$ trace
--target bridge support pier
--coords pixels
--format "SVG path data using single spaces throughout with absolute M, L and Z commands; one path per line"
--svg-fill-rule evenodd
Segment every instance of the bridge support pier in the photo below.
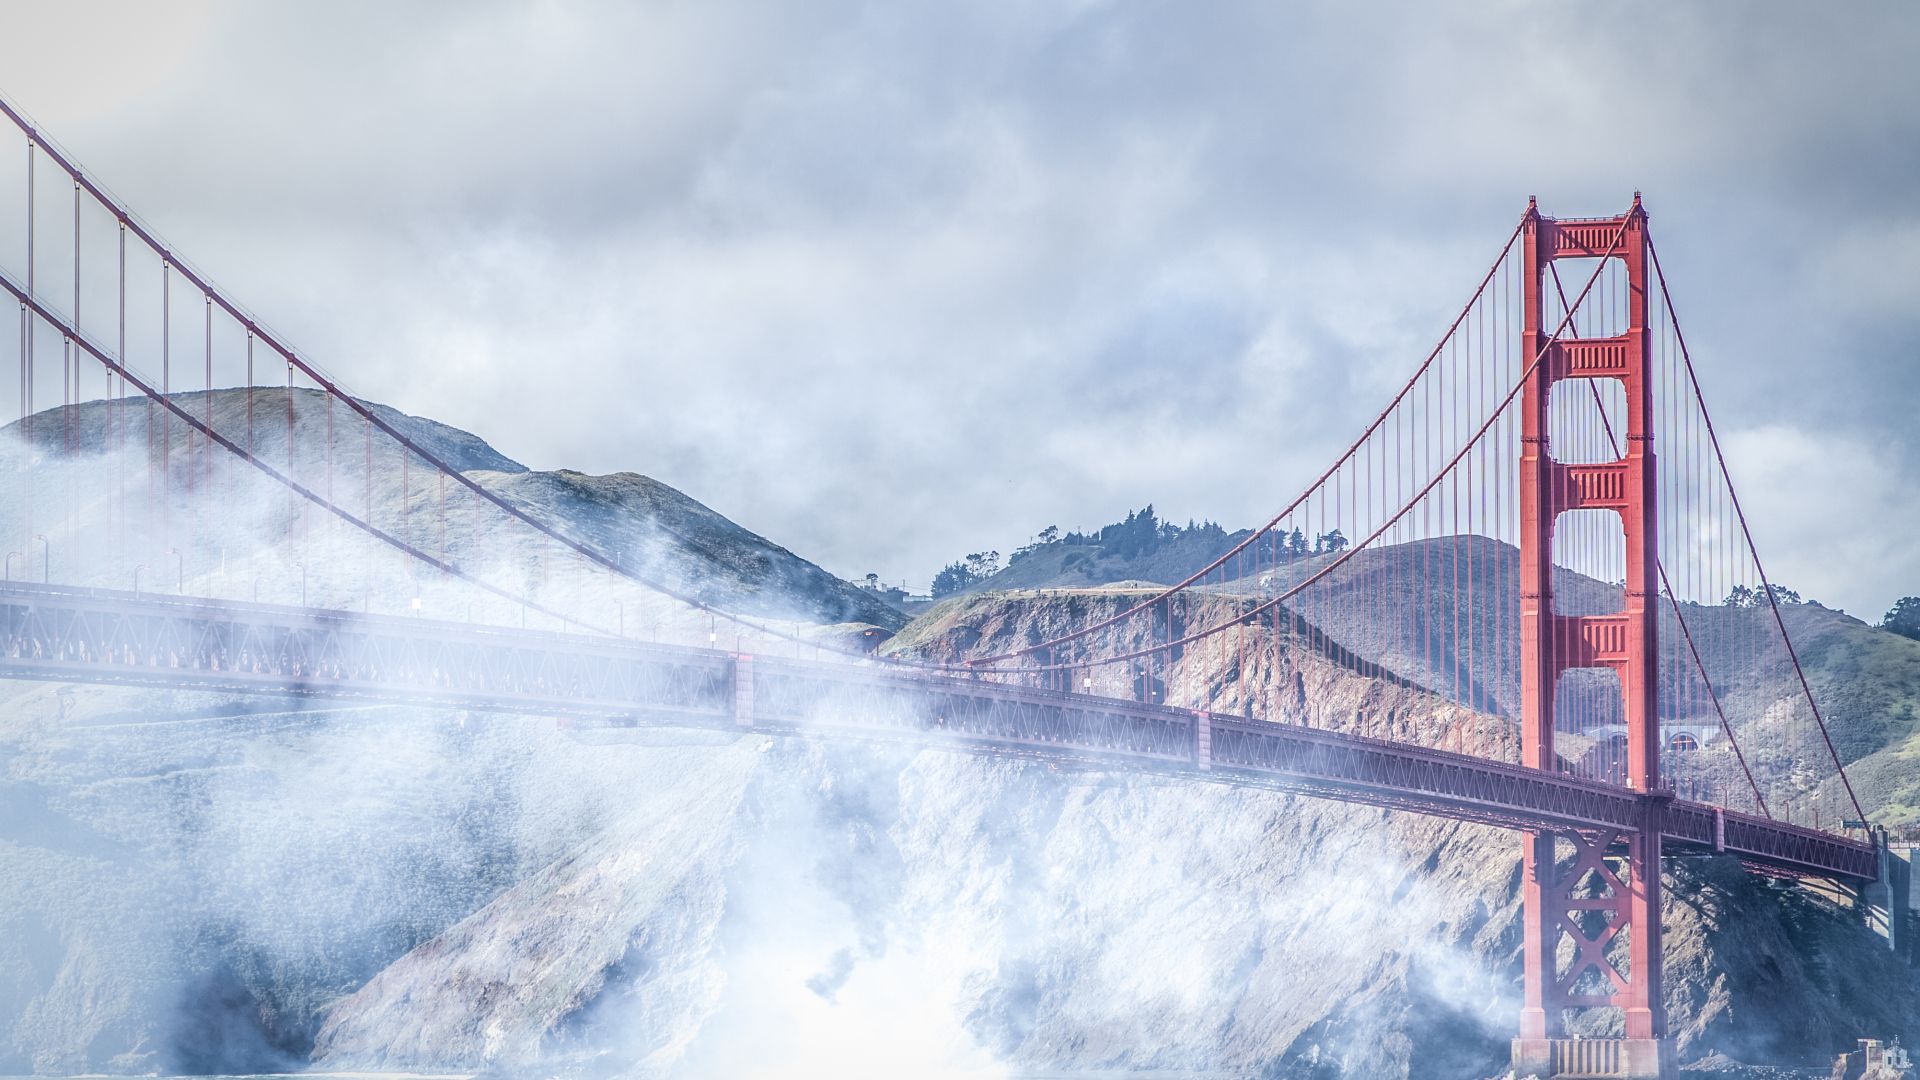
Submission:
M 1870 928 L 1887 940 L 1889 947 L 1898 955 L 1910 961 L 1916 959 L 1914 946 L 1910 938 L 1912 917 L 1912 848 L 1897 850 L 1888 842 L 1886 831 L 1882 829 L 1872 834 L 1875 844 L 1879 872 L 1876 879 L 1859 887 L 1857 902 Z
M 1669 1039 L 1608 1038 L 1579 1039 L 1515 1039 L 1510 1066 L 1515 1077 L 1604 1077 L 1625 1080 L 1667 1080 L 1678 1075 L 1673 1042 Z
M 1596 1038 L 1591 1039 L 1514 1040 L 1512 1068 L 1515 1077 L 1604 1077 L 1625 1080 L 1666 1080 L 1677 1075 L 1673 1043 L 1667 1039 Z
M 1600 1076 L 1655 1080 L 1673 1075 L 1673 1048 L 1665 1029 L 1660 972 L 1660 813 L 1665 800 L 1654 795 L 1643 799 L 1645 818 L 1637 831 L 1527 835 L 1523 884 L 1525 992 L 1519 1037 L 1512 1044 L 1512 1066 L 1517 1077 Z M 1624 1038 L 1568 1038 L 1562 1017 L 1569 1008 L 1620 1008 Z M 1561 964 L 1562 941 L 1572 944 L 1570 961 Z

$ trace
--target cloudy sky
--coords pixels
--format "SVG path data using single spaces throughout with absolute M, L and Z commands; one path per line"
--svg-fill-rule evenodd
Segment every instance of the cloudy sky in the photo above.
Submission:
M 359 393 L 475 431 L 533 467 L 650 473 L 837 572 L 924 584 L 938 565 L 969 550 L 1013 548 L 1044 525 L 1096 526 L 1151 500 L 1168 517 L 1262 520 L 1338 451 L 1420 358 L 1496 251 L 1531 192 L 1561 216 L 1611 214 L 1642 188 L 1770 570 L 1808 595 L 1871 617 L 1920 583 L 1920 63 L 1920 5 L 1741 3 L 913 3 L 96 3 L 0 3 L 0 88 L 198 265 Z

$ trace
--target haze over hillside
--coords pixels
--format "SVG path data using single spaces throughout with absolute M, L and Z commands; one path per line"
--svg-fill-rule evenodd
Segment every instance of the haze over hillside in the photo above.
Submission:
M 206 440 L 182 421 L 141 399 L 51 409 L 0 430 L 0 537 L 47 532 L 64 583 L 128 588 L 133 564 L 145 562 L 150 587 L 177 568 L 167 547 L 185 552 L 177 569 L 204 594 L 239 596 L 263 587 L 277 600 L 295 599 L 288 582 L 305 581 L 308 602 L 348 608 L 441 591 L 444 617 L 458 617 L 477 601 L 483 614 L 489 597 L 472 595 L 337 522 Z M 562 522 L 568 534 L 622 561 L 639 576 L 727 611 L 782 620 L 898 627 L 905 620 L 896 609 L 661 482 L 632 471 L 595 477 L 568 470 L 536 472 L 500 454 L 481 437 L 369 402 L 374 413 L 467 476 L 542 520 Z M 350 512 L 518 591 L 561 593 L 571 556 L 454 486 L 437 483 L 430 468 L 385 436 L 369 437 L 361 419 L 313 389 L 254 388 L 174 395 L 182 409 Z M 575 595 L 581 618 L 612 623 L 611 604 Z M 165 445 L 171 464 L 167 489 L 156 490 L 150 466 Z M 265 562 L 259 581 L 239 580 L 242 555 Z M 38 472 L 24 469 L 28 433 Z

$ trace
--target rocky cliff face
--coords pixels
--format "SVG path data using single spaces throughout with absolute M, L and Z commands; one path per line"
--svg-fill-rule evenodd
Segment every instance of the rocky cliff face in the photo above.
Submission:
M 869 1075 L 880 1064 L 914 1075 L 973 1069 L 1148 1069 L 1256 1074 L 1299 1066 L 1324 1075 L 1403 1076 L 1417 1055 L 1432 1075 L 1474 1075 L 1495 1065 L 1513 994 L 1494 957 L 1511 952 L 1512 884 L 1495 852 L 1512 844 L 1479 830 L 1228 788 L 1131 781 L 932 753 L 895 758 L 771 748 L 743 787 L 704 797 L 739 802 L 733 814 L 655 815 L 621 825 L 394 964 L 330 1011 L 314 1057 L 325 1068 L 575 1068 L 643 1075 Z

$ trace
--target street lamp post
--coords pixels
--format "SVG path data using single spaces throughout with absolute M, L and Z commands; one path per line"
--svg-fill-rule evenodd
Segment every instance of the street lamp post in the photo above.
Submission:
M 43 584 L 50 584 L 50 542 L 45 534 L 36 534 L 35 539 L 43 544 Z
M 134 593 L 138 594 L 140 590 L 140 576 L 142 571 L 148 568 L 147 564 L 142 563 L 136 565 L 133 569 L 133 589 Z
M 4 564 L 5 569 L 4 576 L 4 580 L 11 580 L 11 566 L 14 559 L 21 557 L 21 553 L 17 551 L 11 551 L 6 553 Z

